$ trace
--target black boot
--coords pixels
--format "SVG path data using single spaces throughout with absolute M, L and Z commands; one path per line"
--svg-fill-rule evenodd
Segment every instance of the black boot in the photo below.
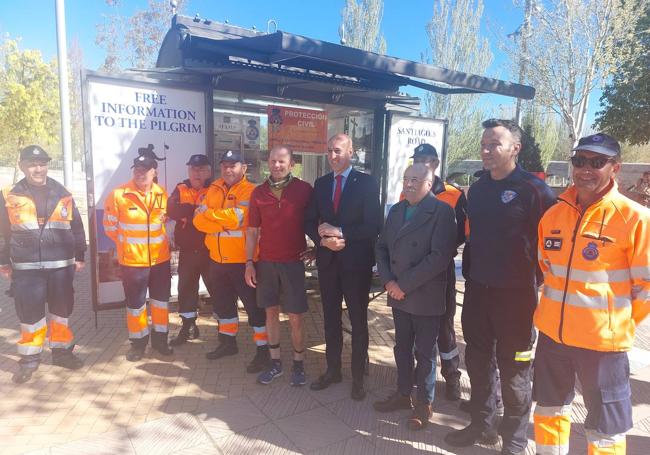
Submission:
M 147 344 L 149 339 L 149 334 L 144 337 L 139 339 L 131 339 L 131 345 L 126 355 L 126 360 L 131 362 L 135 362 L 140 360 L 143 358 Z
M 226 356 L 230 356 L 238 354 L 238 349 L 236 341 L 236 337 L 222 334 L 221 333 L 218 335 L 219 339 L 219 344 L 215 350 L 211 351 L 206 354 L 206 358 L 210 360 L 215 360 Z
M 35 355 L 22 356 L 18 363 L 19 363 L 19 369 L 12 377 L 12 381 L 15 383 L 20 384 L 28 382 L 31 378 L 33 373 L 37 370 L 40 364 L 40 354 Z
M 84 364 L 82 360 L 73 354 L 74 345 L 69 348 L 52 348 L 52 361 L 53 365 L 59 366 L 67 369 L 74 370 L 80 369 Z
M 198 329 L 195 324 L 196 317 L 188 318 L 181 315 L 182 322 L 182 326 L 179 332 L 176 337 L 169 342 L 169 346 L 178 346 L 183 344 L 187 342 L 190 337 L 190 330 L 195 327 L 196 331 L 196 336 L 192 336 L 192 338 L 198 338 Z
M 252 360 L 248 365 L 246 369 L 247 373 L 258 373 L 266 370 L 270 368 L 271 360 L 268 345 L 264 345 L 260 346 L 257 346 L 256 354 Z
M 174 352 L 172 348 L 168 346 L 168 332 L 158 332 L 154 330 L 151 334 L 151 345 L 154 350 L 163 355 L 170 355 Z

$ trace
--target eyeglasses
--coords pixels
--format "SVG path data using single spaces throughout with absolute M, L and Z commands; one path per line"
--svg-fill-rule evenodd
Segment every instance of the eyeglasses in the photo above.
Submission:
M 589 158 L 582 156 L 574 156 L 569 159 L 575 168 L 583 168 L 588 162 L 592 169 L 601 169 L 609 162 L 615 161 L 611 158 L 600 156 Z

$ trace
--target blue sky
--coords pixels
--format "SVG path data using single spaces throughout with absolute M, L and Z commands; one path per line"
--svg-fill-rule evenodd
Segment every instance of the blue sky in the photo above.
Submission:
M 338 30 L 341 9 L 344 5 L 345 0 L 322 0 L 318 1 L 292 0 L 191 0 L 184 14 L 193 15 L 199 13 L 201 17 L 219 21 L 229 20 L 231 24 L 265 30 L 269 19 L 276 20 L 280 30 L 338 43 Z M 56 57 L 56 34 L 54 0 L 31 0 L 9 1 L 0 1 L 0 33 L 22 38 L 22 47 L 40 49 L 47 60 Z M 425 26 L 433 12 L 433 0 L 384 0 L 383 28 L 389 55 L 418 61 L 427 47 Z M 96 70 L 103 60 L 103 51 L 94 44 L 96 25 L 103 21 L 102 14 L 110 10 L 103 0 L 66 0 L 66 21 L 68 44 L 74 39 L 78 40 L 84 52 L 85 67 Z M 511 0 L 484 0 L 485 6 L 483 21 L 484 35 L 491 40 L 495 40 L 495 33 L 508 33 L 515 30 L 522 20 L 522 12 L 514 7 Z M 494 62 L 485 75 L 508 80 L 515 80 L 514 76 L 509 75 L 504 57 L 493 44 Z M 127 15 L 147 4 L 147 0 L 123 0 L 122 14 Z M 483 102 L 491 103 L 496 110 L 499 105 L 514 105 L 514 99 L 496 96 L 483 97 Z M 589 116 L 590 122 L 597 107 L 593 101 Z

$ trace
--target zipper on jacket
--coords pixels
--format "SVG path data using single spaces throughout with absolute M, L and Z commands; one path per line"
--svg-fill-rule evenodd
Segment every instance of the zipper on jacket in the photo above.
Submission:
M 220 262 L 223 263 L 223 256 L 220 247 L 221 232 L 217 232 L 217 245 L 218 253 L 220 258 Z M 221 207 L 223 209 L 229 192 L 229 188 L 223 195 Z M 224 192 L 224 188 L 220 187 L 221 191 Z
M 579 211 L 579 216 L 576 222 L 572 236 L 571 242 L 572 242 L 569 259 L 567 265 L 567 270 L 565 279 L 565 283 L 562 300 L 561 307 L 560 321 L 559 326 L 559 339 L 562 344 L 563 342 L 563 329 L 564 315 L 569 282 L 569 277 L 571 272 L 571 268 L 575 247 L 577 235 L 583 216 L 583 213 Z M 559 198 L 557 199 L 566 203 L 573 208 L 579 210 L 573 205 L 562 199 Z

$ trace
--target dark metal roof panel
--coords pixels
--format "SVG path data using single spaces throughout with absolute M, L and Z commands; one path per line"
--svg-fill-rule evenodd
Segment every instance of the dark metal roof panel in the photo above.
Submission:
M 195 59 L 216 60 L 231 56 L 252 60 L 269 65 L 287 66 L 309 71 L 315 71 L 364 79 L 367 85 L 385 88 L 412 85 L 428 90 L 444 93 L 491 93 L 531 100 L 536 92 L 533 87 L 461 72 L 388 56 L 279 31 L 268 34 L 205 20 L 176 15 L 160 50 L 157 66 L 162 67 L 184 66 L 184 60 L 188 55 Z

